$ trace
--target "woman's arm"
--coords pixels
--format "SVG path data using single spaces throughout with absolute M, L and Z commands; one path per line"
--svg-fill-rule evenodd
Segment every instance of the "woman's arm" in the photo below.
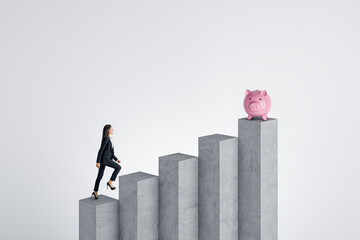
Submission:
M 114 161 L 118 162 L 118 163 L 122 162 L 119 160 L 118 159 L 115 155 L 114 153 L 113 156 Z
M 100 163 L 100 159 L 103 153 L 105 147 L 108 143 L 109 142 L 109 138 L 107 137 L 105 137 L 102 141 L 101 147 L 100 148 L 98 152 L 97 161 L 97 163 Z

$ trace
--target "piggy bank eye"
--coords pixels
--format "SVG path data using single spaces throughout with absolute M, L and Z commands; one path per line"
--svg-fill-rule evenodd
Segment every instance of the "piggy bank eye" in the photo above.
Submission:
M 251 98 L 248 99 L 251 100 Z
M 261 99 L 262 98 L 258 99 L 261 100 Z

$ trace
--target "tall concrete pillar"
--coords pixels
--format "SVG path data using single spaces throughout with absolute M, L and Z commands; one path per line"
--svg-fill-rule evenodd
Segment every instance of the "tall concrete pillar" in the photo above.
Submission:
M 158 240 L 158 178 L 157 176 L 142 172 L 136 172 L 130 174 L 119 176 L 119 224 L 120 240 Z
M 180 153 L 176 153 L 160 157 L 159 158 L 159 236 L 160 236 L 159 240 L 198 240 L 198 159 L 197 157 Z
M 118 214 L 119 200 L 111 198 L 104 195 L 99 195 L 97 200 L 91 197 L 79 200 L 79 240 L 118 240 L 119 235 L 118 226 Z
M 199 226 L 199 240 L 238 240 L 238 138 L 219 134 L 213 135 L 199 137 Z
M 277 240 L 278 214 L 278 142 L 278 123 L 277 119 L 269 118 L 265 121 L 259 118 L 254 118 L 250 120 L 243 118 L 238 120 L 239 156 L 239 240 Z

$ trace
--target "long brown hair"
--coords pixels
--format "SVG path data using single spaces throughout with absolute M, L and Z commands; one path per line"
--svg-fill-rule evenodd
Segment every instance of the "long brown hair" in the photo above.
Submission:
M 108 124 L 106 125 L 105 125 L 103 129 L 102 140 L 106 137 L 110 136 L 109 135 L 109 129 L 112 127 L 110 126 L 112 125 Z

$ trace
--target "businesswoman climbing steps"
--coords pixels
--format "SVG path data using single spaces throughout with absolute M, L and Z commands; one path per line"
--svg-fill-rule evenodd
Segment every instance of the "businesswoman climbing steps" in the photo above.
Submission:
M 109 124 L 108 124 L 104 126 L 103 131 L 101 146 L 98 152 L 96 167 L 99 168 L 97 177 L 95 182 L 94 191 L 91 195 L 95 197 L 95 199 L 98 199 L 98 190 L 100 182 L 103 176 L 104 171 L 106 166 L 108 166 L 114 169 L 113 173 L 110 179 L 107 183 L 107 187 L 111 187 L 111 190 L 115 190 L 117 188 L 112 185 L 113 181 L 115 181 L 118 174 L 121 169 L 121 167 L 118 163 L 122 162 L 115 156 L 114 152 L 114 148 L 110 138 L 110 135 L 112 135 L 114 131 L 111 125 Z

